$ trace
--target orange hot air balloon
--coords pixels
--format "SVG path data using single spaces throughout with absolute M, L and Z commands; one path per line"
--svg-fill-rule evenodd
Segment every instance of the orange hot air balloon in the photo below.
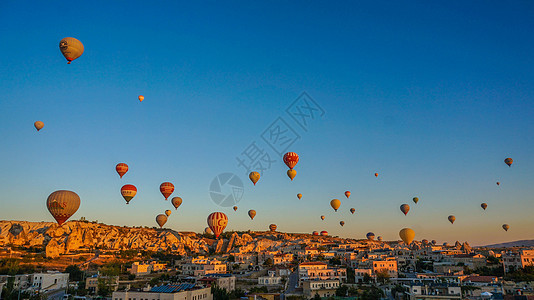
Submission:
M 48 196 L 46 204 L 48 209 L 51 214 L 55 219 L 60 226 L 74 214 L 78 209 L 80 205 L 80 198 L 75 192 L 64 190 L 59 190 L 52 193 Z
M 208 216 L 207 221 L 209 227 L 214 233 L 216 237 L 217 239 L 226 227 L 228 223 L 228 218 L 224 213 L 220 212 L 214 212 Z
M 507 230 L 511 227 L 507 224 L 503 224 L 502 227 L 505 231 L 509 231 Z
M 351 192 L 350 191 L 346 191 L 345 194 L 346 198 L 349 198 L 351 194 Z
M 456 219 L 454 215 L 450 215 L 449 217 L 448 215 L 448 219 L 451 224 L 455 224 L 454 223 Z
M 500 183 L 500 182 L 496 182 L 496 183 L 499 187 Z
M 328 236 L 328 232 L 326 231 L 321 231 L 320 234 L 322 236 Z
M 402 204 L 400 207 L 400 209 L 406 216 L 408 212 L 409 212 L 410 208 L 408 204 Z
M 350 211 L 353 215 L 355 211 L 355 208 L 350 208 Z
M 210 228 L 208 227 L 206 227 L 204 231 L 205 234 L 212 234 L 212 232 Z
M 297 197 L 299 200 L 302 198 L 302 194 L 300 193 L 299 194 L 298 192 Z
M 298 162 L 299 160 L 299 156 L 294 152 L 286 152 L 288 153 L 284 154 L 283 159 L 284 163 L 291 169 L 293 169 Z
M 249 178 L 253 183 L 254 185 L 258 182 L 261 176 L 260 177 L 260 173 L 256 172 L 252 172 L 249 174 Z
M 143 95 L 139 95 L 138 98 L 138 99 L 141 103 L 144 99 L 144 96 Z
M 167 217 L 171 215 L 172 211 L 170 210 L 165 210 L 165 214 Z
M 127 204 L 129 204 L 129 203 L 134 196 L 135 196 L 137 192 L 137 188 L 133 185 L 129 184 L 125 185 L 121 188 L 121 193 Z
M 177 209 L 182 203 L 182 198 L 178 197 L 173 197 L 171 200 L 172 205 Z
M 162 228 L 167 221 L 167 216 L 164 214 L 159 214 L 158 216 L 157 214 L 156 220 L 157 224 Z
M 165 182 L 160 185 L 160 191 L 165 198 L 165 200 L 167 200 L 169 196 L 173 193 L 174 189 L 174 185 L 172 183 L 168 182 Z
M 418 197 L 414 197 L 413 200 L 413 202 L 417 204 L 419 200 L 419 198 Z
M 250 210 L 249 209 L 248 214 L 251 219 L 252 221 L 256 215 L 256 211 L 254 210 Z
M 82 55 L 84 51 L 84 47 L 82 43 L 78 40 L 75 38 L 69 37 L 65 37 L 67 38 L 64 38 L 60 41 L 59 46 L 61 52 L 67 60 L 69 65 L 73 60 L 74 60 L 81 56 Z
M 488 205 L 486 203 L 482 203 L 481 206 L 485 211 Z
M 287 173 L 288 177 L 292 180 L 294 179 L 297 173 L 296 170 L 291 169 L 287 171 Z
M 125 163 L 120 163 L 116 165 L 116 171 L 119 175 L 121 179 L 126 172 L 127 174 L 127 172 L 129 168 L 127 164 Z
M 343 227 L 345 223 L 344 221 L 340 221 L 340 225 Z
M 415 232 L 412 229 L 408 228 L 403 228 L 399 233 L 400 238 L 402 239 L 405 244 L 406 245 L 410 245 L 412 242 L 415 236 Z
M 323 216 L 322 214 L 320 218 L 322 219 L 320 220 L 322 220 L 326 219 L 325 218 L 324 214 Z
M 334 200 L 331 200 L 330 204 L 333 209 L 337 212 L 337 210 L 340 206 L 341 204 L 340 200 L 336 199 L 332 199 Z
M 503 161 L 510 167 L 512 165 L 513 161 L 513 159 L 511 158 L 507 158 Z
M 34 123 L 34 127 L 35 127 L 37 131 L 39 131 L 44 127 L 44 123 L 41 121 L 37 121 Z
M 238 207 L 237 206 L 233 206 L 233 210 L 236 211 L 237 211 Z
M 269 227 L 269 228 L 271 232 L 275 232 L 277 228 L 278 227 L 274 224 L 270 224 Z
M 376 176 L 374 177 L 378 177 L 378 173 L 373 174 Z

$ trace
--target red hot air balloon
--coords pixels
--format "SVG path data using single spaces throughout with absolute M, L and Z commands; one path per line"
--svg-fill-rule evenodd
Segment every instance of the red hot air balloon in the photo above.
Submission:
M 504 160 L 504 161 L 510 168 L 513 162 L 513 159 L 511 158 L 507 158 Z
M 128 171 L 129 168 L 127 164 L 125 163 L 120 163 L 116 165 L 116 171 L 119 175 L 121 179 L 122 178 L 124 174 Z
M 346 198 L 349 198 L 351 194 L 351 192 L 350 191 L 346 191 L 345 194 Z
M 321 231 L 320 234 L 322 236 L 328 236 L 328 232 L 326 231 Z
M 121 188 L 121 193 L 127 204 L 129 204 L 129 203 L 134 196 L 135 196 L 137 192 L 137 188 L 133 185 L 129 184 L 125 185 Z
M 47 199 L 47 207 L 49 211 L 56 220 L 60 226 L 75 213 L 78 209 L 80 205 L 80 198 L 75 192 L 64 190 L 59 190 L 50 194 Z
M 283 159 L 284 163 L 291 169 L 293 169 L 298 162 L 299 160 L 299 156 L 294 152 L 286 152 L 288 153 L 284 154 Z
M 224 213 L 220 212 L 215 212 L 211 214 L 210 214 L 207 219 L 207 223 L 209 227 L 213 232 L 215 235 L 217 239 L 226 227 L 228 223 L 228 218 Z
M 169 196 L 173 193 L 174 189 L 174 185 L 172 183 L 168 182 L 165 182 L 160 185 L 160 191 L 165 198 L 165 200 L 167 200 Z
M 312 235 L 317 236 L 319 235 L 319 232 L 318 231 L 314 231 L 313 230 Z

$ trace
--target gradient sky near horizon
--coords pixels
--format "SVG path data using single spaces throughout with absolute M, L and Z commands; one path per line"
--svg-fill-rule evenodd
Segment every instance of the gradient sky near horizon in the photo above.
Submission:
M 221 210 L 229 216 L 228 230 L 265 230 L 274 222 L 282 232 L 307 232 L 325 230 L 342 237 L 364 238 L 369 230 L 387 240 L 397 240 L 400 228 L 413 227 L 417 239 L 435 239 L 439 242 L 467 241 L 475 245 L 534 238 L 534 1 L 478 1 L 460 2 L 440 1 L 379 2 L 329 1 L 160 1 L 157 6 L 144 1 L 95 1 L 80 3 L 1 1 L 0 6 L 0 220 L 53 221 L 44 204 L 49 193 L 62 188 L 78 192 L 83 203 L 72 219 L 84 218 L 114 225 L 155 226 L 155 216 L 172 206 L 159 193 L 159 183 L 171 180 L 185 203 L 171 215 L 165 227 L 181 231 L 203 231 L 208 213 Z M 279 116 L 301 137 L 288 150 L 300 154 L 295 181 L 288 180 L 282 159 L 260 137 Z M 237 211 L 216 205 L 209 196 L 210 183 L 216 175 L 227 172 L 236 173 L 246 186 Z M 275 160 L 254 188 L 236 159 L 253 141 Z M 304 91 L 325 111 L 302 128 L 285 111 Z M 77 37 L 85 45 L 85 54 L 68 66 L 57 45 L 67 36 Z M 137 185 L 138 195 L 126 206 L 118 190 L 126 183 Z M 120 180 L 114 169 L 117 163 L 126 162 L 131 170 Z M 343 202 L 336 214 L 328 204 L 335 197 Z M 404 202 L 413 207 L 406 217 L 398 209 Z M 46 125 L 39 133 L 32 124 L 39 119 Z M 245 212 L 254 208 L 258 214 L 252 222 Z M 509 169 L 502 160 L 511 156 L 515 163 Z M 457 217 L 453 226 L 446 219 L 451 213 Z M 503 222 L 511 225 L 508 233 L 501 229 Z M 343 194 L 346 189 L 353 193 L 348 201 Z M 486 212 L 479 207 L 482 202 L 489 203 Z M 417 205 L 411 202 L 415 195 L 421 199 Z M 141 94 L 146 98 L 141 104 L 136 97 Z

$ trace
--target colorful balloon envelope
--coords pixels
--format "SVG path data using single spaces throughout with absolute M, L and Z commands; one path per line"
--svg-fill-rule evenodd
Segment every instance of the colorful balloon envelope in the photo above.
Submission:
M 317 236 L 319 235 L 319 232 L 318 231 L 314 231 L 313 230 L 312 235 Z
M 382 236 L 378 236 L 377 239 L 380 243 L 383 239 Z
M 512 165 L 513 161 L 513 159 L 511 158 L 507 158 L 503 161 L 510 167 Z
M 321 215 L 321 220 L 324 220 L 325 218 L 325 216 L 323 215 Z
M 284 163 L 291 169 L 293 169 L 298 162 L 299 160 L 299 156 L 294 152 L 286 152 L 288 153 L 284 154 L 283 159 Z
M 400 238 L 402 239 L 405 244 L 406 245 L 410 245 L 414 239 L 415 237 L 415 233 L 412 229 L 408 228 L 403 228 L 399 233 Z
M 351 215 L 352 214 L 356 213 L 355 212 L 355 208 L 350 208 Z
M 224 213 L 220 212 L 214 212 L 208 216 L 207 221 L 209 227 L 213 232 L 214 234 L 217 239 L 226 227 L 228 223 L 228 218 Z
M 499 187 L 500 183 L 500 182 L 496 182 L 496 183 Z
M 74 192 L 66 190 L 59 190 L 52 193 L 48 196 L 46 204 L 48 209 L 51 214 L 55 219 L 60 226 L 70 218 L 78 209 L 80 205 L 80 197 Z
M 37 131 L 39 131 L 44 127 L 44 123 L 41 121 L 37 121 L 34 123 L 34 127 L 35 127 Z
M 320 234 L 322 236 L 328 236 L 328 232 L 326 231 L 321 231 Z
M 410 208 L 408 204 L 402 204 L 400 207 L 400 209 L 406 216 L 408 212 L 409 212 Z
M 254 210 L 250 210 L 249 209 L 248 214 L 251 219 L 252 221 L 256 215 L 256 211 Z
M 345 194 L 346 198 L 349 198 L 351 194 L 351 192 L 350 191 L 346 191 Z
M 340 221 L 340 225 L 343 227 L 345 223 L 344 221 Z
M 167 216 L 164 214 L 160 214 L 156 216 L 156 222 L 160 227 L 161 229 L 167 221 Z
M 212 232 L 210 228 L 208 227 L 206 227 L 204 231 L 205 234 L 212 234 Z
M 297 173 L 296 170 L 291 169 L 287 171 L 287 173 L 288 177 L 292 180 L 294 179 Z
M 432 245 L 436 245 L 437 243 L 437 241 L 436 240 L 432 240 L 431 243 Z
M 507 230 L 511 227 L 507 224 L 503 224 L 502 227 L 505 231 L 509 231 Z
M 73 60 L 74 60 L 78 58 L 82 55 L 84 51 L 84 47 L 82 43 L 78 40 L 75 38 L 69 37 L 65 37 L 67 38 L 64 38 L 60 41 L 59 46 L 61 52 L 68 62 L 69 65 Z
M 143 95 L 139 95 L 138 98 L 138 99 L 141 103 L 144 99 L 144 96 Z
M 261 176 L 260 177 L 260 173 L 256 172 L 252 172 L 249 174 L 249 178 L 253 183 L 254 185 L 258 182 Z
M 275 232 L 277 228 L 278 227 L 274 224 L 270 224 L 269 226 L 269 230 L 272 232 Z
M 373 174 L 376 176 L 374 177 L 378 177 L 378 173 Z
M 237 206 L 233 206 L 233 210 L 236 211 L 237 211 L 238 207 Z
M 167 200 L 169 196 L 173 193 L 174 189 L 175 188 L 173 184 L 169 182 L 165 182 L 160 185 L 160 191 L 165 198 L 165 200 Z
M 300 193 L 299 194 L 298 192 L 297 197 L 299 200 L 302 198 L 302 194 Z
M 125 163 L 120 163 L 116 165 L 116 171 L 119 175 L 121 179 L 125 173 L 126 174 L 129 168 L 127 164 Z
M 171 200 L 172 205 L 177 209 L 182 203 L 182 198 L 178 197 L 173 197 Z
M 486 203 L 482 203 L 481 206 L 485 211 L 488 205 Z
M 454 215 L 450 215 L 449 217 L 448 215 L 448 219 L 451 224 L 455 224 L 454 223 L 456 219 Z
M 337 212 L 337 211 L 339 208 L 341 204 L 340 200 L 336 199 L 332 199 L 334 200 L 331 200 L 330 204 L 333 209 Z
M 413 200 L 413 202 L 417 204 L 419 200 L 419 198 L 418 197 L 414 197 Z
M 134 185 L 128 184 L 126 185 L 124 185 L 121 189 L 121 193 L 127 204 L 129 204 L 129 203 L 136 194 L 137 193 L 137 189 Z
M 165 210 L 165 214 L 167 217 L 171 215 L 172 211 L 170 210 Z
M 375 236 L 376 235 L 372 232 L 370 232 L 366 234 L 366 238 L 369 240 L 374 240 Z

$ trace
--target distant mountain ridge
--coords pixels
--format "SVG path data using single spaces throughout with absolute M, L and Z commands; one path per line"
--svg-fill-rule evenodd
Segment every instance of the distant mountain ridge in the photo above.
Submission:
M 488 245 L 482 246 L 479 247 L 496 248 L 502 248 L 521 247 L 534 247 L 534 240 L 519 240 L 517 241 L 507 242 L 495 244 Z

